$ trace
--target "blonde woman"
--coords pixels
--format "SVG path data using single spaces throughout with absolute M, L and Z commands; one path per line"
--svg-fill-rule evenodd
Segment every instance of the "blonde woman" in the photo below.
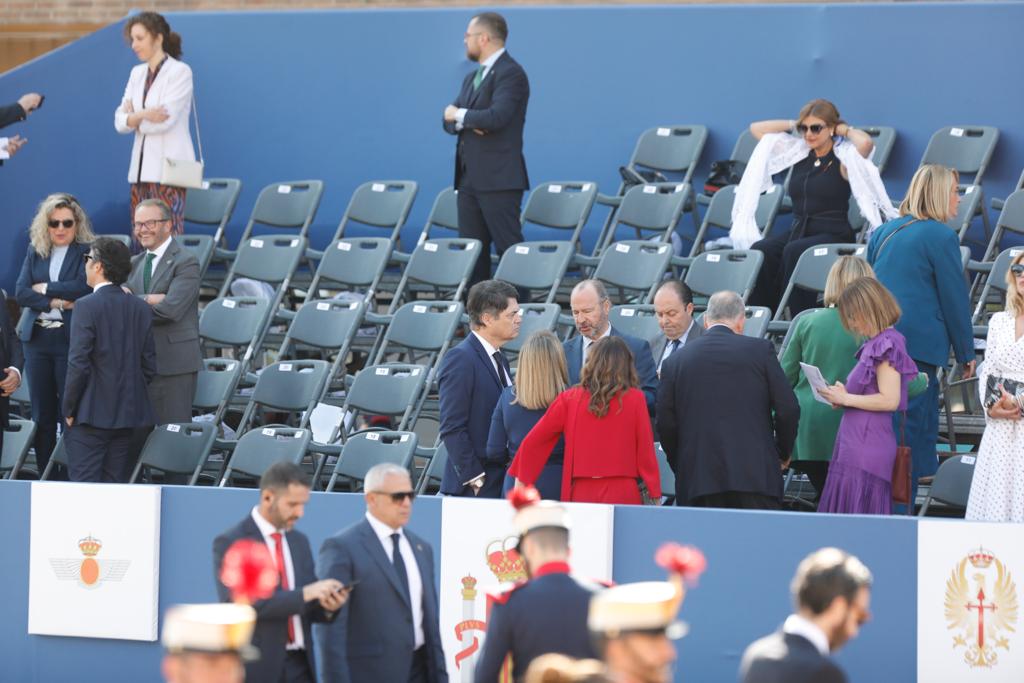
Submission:
M 897 445 L 891 414 L 906 409 L 909 383 L 917 376 L 917 368 L 906 351 L 904 336 L 892 327 L 900 319 L 901 309 L 891 294 L 876 279 L 864 277 L 850 283 L 839 297 L 837 304 L 842 325 L 851 334 L 866 340 L 857 352 L 857 362 L 844 383 L 839 382 L 821 391 L 821 395 L 843 411 L 825 486 L 819 502 L 819 511 L 837 513 L 890 514 L 892 505 L 892 474 Z
M 862 277 L 874 277 L 874 272 L 865 260 L 855 256 L 842 256 L 835 262 L 829 272 L 824 293 L 825 308 L 810 312 L 795 322 L 788 345 L 781 359 L 781 365 L 800 403 L 800 421 L 791 464 L 792 468 L 807 475 L 819 497 L 824 487 L 840 421 L 841 413 L 816 400 L 799 363 L 817 366 L 827 380 L 846 378 L 856 363 L 856 353 L 860 342 L 843 327 L 836 305 L 840 296 L 850 283 Z
M 528 338 L 520 351 L 517 370 L 513 385 L 504 389 L 493 413 L 486 451 L 487 458 L 507 467 L 517 452 L 522 441 L 544 414 L 548 407 L 568 385 L 567 365 L 561 343 L 550 331 L 537 331 Z M 563 442 L 560 438 L 535 486 L 544 499 L 559 500 L 562 475 Z M 503 494 L 507 494 L 514 484 L 514 478 L 506 476 Z
M 86 282 L 85 258 L 94 237 L 88 216 L 73 196 L 65 193 L 48 195 L 40 204 L 29 228 L 30 244 L 17 281 L 16 298 L 22 309 L 22 315 L 17 327 L 17 333 L 23 345 L 32 416 L 37 428 L 34 445 L 39 471 L 45 468 L 56 443 L 67 363 L 70 325 L 75 300 L 92 292 Z
M 979 449 L 966 514 L 968 520 L 1000 522 L 1024 522 L 1024 425 L 1021 420 L 1021 412 L 1013 398 L 1003 390 L 1003 398 L 987 409 L 986 426 Z M 1024 334 L 1024 253 L 1013 259 L 1006 276 L 1008 286 L 1006 310 L 995 314 L 990 321 L 986 347 L 985 360 L 979 371 L 979 389 L 984 397 L 990 375 L 1024 383 L 1024 351 L 1018 342 Z
M 916 496 L 917 481 L 921 477 L 934 475 L 938 465 L 936 450 L 938 431 L 939 388 L 936 379 L 937 368 L 947 366 L 952 345 L 956 360 L 964 366 L 964 379 L 974 373 L 975 356 L 969 294 L 963 270 L 957 233 L 944 223 L 956 215 L 960 199 L 957 171 L 941 166 L 924 164 L 914 175 L 906 196 L 899 208 L 900 217 L 879 227 L 870 238 L 866 260 L 875 268 L 877 279 L 892 293 L 904 313 L 895 328 L 905 337 L 908 353 L 928 379 L 928 388 L 910 401 L 907 409 L 906 442 L 912 449 L 912 496 Z

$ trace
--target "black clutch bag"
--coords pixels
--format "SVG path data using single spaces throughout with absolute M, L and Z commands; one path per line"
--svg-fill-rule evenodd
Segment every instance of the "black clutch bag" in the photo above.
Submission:
M 987 377 L 984 406 L 987 409 L 996 403 L 1002 395 L 1000 386 L 1009 394 L 1014 397 L 1020 406 L 1024 397 L 1024 382 L 1008 379 L 994 375 L 990 375 Z

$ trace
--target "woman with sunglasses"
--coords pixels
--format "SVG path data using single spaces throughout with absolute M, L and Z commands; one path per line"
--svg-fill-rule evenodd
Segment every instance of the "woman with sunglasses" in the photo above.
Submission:
M 71 318 L 75 300 L 92 292 L 86 282 L 85 257 L 94 238 L 89 219 L 76 199 L 71 195 L 60 193 L 47 196 L 40 204 L 29 228 L 30 245 L 17 281 L 16 296 L 23 313 L 16 329 L 23 345 L 26 377 L 30 394 L 32 419 L 37 425 L 34 446 L 40 475 L 47 464 L 55 445 L 66 372 Z
M 1015 396 L 1011 396 L 1003 387 L 1001 399 L 987 409 L 986 425 L 979 448 L 966 513 L 967 520 L 998 522 L 1024 522 L 1024 424 L 1021 420 L 1022 413 Z M 1024 334 L 1024 252 L 1014 257 L 1006 275 L 1007 295 L 1005 311 L 994 314 L 989 323 L 984 362 L 979 368 L 979 388 L 984 394 L 991 376 L 1024 383 L 1024 351 L 1018 342 Z
M 905 336 L 909 354 L 928 377 L 928 390 L 911 399 L 907 409 L 906 440 L 912 451 L 912 491 L 915 496 L 919 477 L 933 476 L 938 467 L 936 448 L 938 433 L 939 387 L 936 378 L 938 367 L 947 367 L 952 346 L 956 360 L 965 366 L 963 377 L 968 379 L 974 373 L 975 357 L 970 300 L 960 253 L 958 234 L 945 223 L 956 216 L 959 204 L 958 175 L 955 170 L 936 165 L 924 165 L 914 174 L 906 197 L 899 207 L 900 217 L 876 229 L 868 242 L 867 259 L 875 269 L 877 278 L 892 292 L 904 313 L 896 328 Z
M 124 36 L 141 63 L 132 69 L 121 103 L 114 112 L 114 125 L 118 133 L 134 135 L 128 179 L 131 187 L 130 219 L 134 221 L 135 209 L 140 201 L 153 198 L 162 200 L 173 210 L 173 234 L 182 234 L 186 189 L 161 183 L 165 159 L 193 161 L 195 157 L 189 126 L 189 121 L 193 98 L 193 81 L 191 68 L 181 61 L 182 43 L 180 35 L 172 31 L 163 15 L 153 12 L 142 12 L 128 18 L 124 28 Z
M 730 232 L 735 247 L 756 249 L 764 253 L 764 261 L 748 304 L 769 307 L 774 311 L 801 255 L 809 248 L 827 243 L 852 243 L 856 237 L 847 217 L 853 190 L 862 211 L 876 227 L 881 221 L 879 210 L 896 217 L 875 167 L 867 160 L 874 148 L 870 135 L 843 122 L 834 104 L 824 99 L 816 99 L 804 105 L 796 120 L 770 120 L 751 123 L 750 132 L 760 142 L 752 155 L 738 189 L 733 211 L 734 227 Z M 771 186 L 771 176 L 792 167 L 788 189 L 792 201 L 793 217 L 791 230 L 752 242 L 752 246 L 735 238 L 742 226 L 750 227 L 759 193 Z M 816 305 L 816 293 L 797 288 L 791 293 L 788 304 L 791 316 Z

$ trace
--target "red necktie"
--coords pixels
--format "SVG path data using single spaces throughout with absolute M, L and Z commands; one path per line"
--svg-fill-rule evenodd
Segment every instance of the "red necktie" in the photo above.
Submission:
M 283 549 L 282 536 L 281 532 L 275 532 L 270 535 L 275 544 L 275 559 L 280 575 L 280 586 L 282 590 L 290 590 L 290 586 L 288 578 Z M 289 616 L 287 621 L 288 629 L 288 644 L 292 645 L 295 641 L 293 618 Z

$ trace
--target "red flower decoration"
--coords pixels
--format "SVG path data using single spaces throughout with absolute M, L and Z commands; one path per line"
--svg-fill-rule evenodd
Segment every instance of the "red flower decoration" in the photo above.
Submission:
M 694 584 L 706 567 L 706 559 L 700 550 L 692 546 L 683 546 L 676 543 L 665 543 L 656 551 L 655 560 L 657 564 L 671 573 L 680 575 L 688 583 Z
M 517 510 L 532 505 L 541 501 L 540 495 L 536 488 L 531 486 L 513 488 L 508 495 L 508 499 L 511 505 Z
M 272 595 L 279 582 L 279 576 L 269 550 L 264 543 L 248 539 L 242 539 L 234 543 L 225 554 L 221 569 L 220 578 L 223 584 L 231 591 L 233 602 L 249 604 Z

